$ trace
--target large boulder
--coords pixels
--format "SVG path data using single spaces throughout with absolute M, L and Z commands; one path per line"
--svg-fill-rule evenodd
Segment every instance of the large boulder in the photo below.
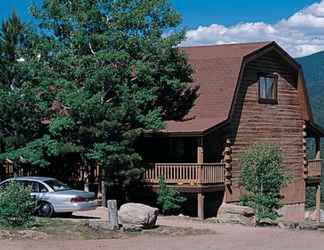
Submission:
M 159 211 L 157 208 L 154 208 L 143 204 L 137 203 L 126 203 L 120 207 L 120 209 L 118 213 L 119 219 L 120 224 L 129 226 L 130 225 L 135 225 L 140 226 L 145 229 L 146 228 L 151 228 L 155 226 L 156 224 L 157 219 Z
M 317 210 L 313 210 L 315 211 L 307 211 L 305 214 L 305 218 L 306 220 L 317 221 L 318 219 L 318 215 L 319 211 Z M 321 221 L 324 221 L 324 210 L 321 209 L 320 212 L 320 217 Z
M 219 208 L 217 217 L 219 222 L 226 223 L 237 224 L 248 225 L 250 226 L 255 225 L 255 211 L 254 209 L 249 207 L 232 204 L 223 203 L 220 208 Z

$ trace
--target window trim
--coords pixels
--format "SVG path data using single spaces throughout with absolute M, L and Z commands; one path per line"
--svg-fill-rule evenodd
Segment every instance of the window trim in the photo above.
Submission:
M 278 104 L 278 76 L 277 74 L 267 73 L 259 73 L 258 76 L 258 95 L 259 103 L 266 104 Z M 272 98 L 261 98 L 261 80 L 260 82 L 261 77 L 267 78 L 271 78 L 274 79 L 274 92 L 275 90 L 274 97 Z

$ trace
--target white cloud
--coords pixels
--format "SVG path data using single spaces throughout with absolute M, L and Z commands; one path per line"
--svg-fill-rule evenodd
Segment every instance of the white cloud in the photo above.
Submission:
M 226 27 L 226 26 L 215 24 L 208 26 L 200 26 L 196 29 L 187 31 L 187 40 L 181 44 L 183 46 L 217 44 L 243 42 L 268 41 L 276 41 L 292 55 L 296 57 L 308 55 L 319 51 L 324 50 L 324 0 L 320 2 L 315 3 L 304 9 L 299 11 L 286 19 L 281 20 L 275 24 L 268 24 L 263 22 L 245 23 L 240 23 L 233 26 Z

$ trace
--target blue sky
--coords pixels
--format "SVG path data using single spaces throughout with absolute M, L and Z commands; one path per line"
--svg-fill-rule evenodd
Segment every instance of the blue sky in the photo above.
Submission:
M 170 0 L 183 17 L 183 23 L 187 30 L 187 40 L 181 45 L 198 45 L 240 42 L 249 42 L 275 40 L 289 52 L 294 56 L 301 56 L 310 54 L 324 49 L 324 0 L 216 0 Z M 0 20 L 5 18 L 14 8 L 26 20 L 28 20 L 27 8 L 32 0 L 0 0 Z
M 209 25 L 215 23 L 219 23 L 225 25 L 233 25 L 240 22 L 251 22 L 262 21 L 270 23 L 274 23 L 281 19 L 291 15 L 301 9 L 315 2 L 314 0 L 273 0 L 269 1 L 255 0 L 171 0 L 172 3 L 183 16 L 184 25 L 189 28 L 194 28 L 200 25 Z M 1 19 L 9 15 L 12 10 L 15 9 L 26 19 L 28 19 L 27 9 L 32 0 L 2 0 L 0 3 L 0 15 Z
M 270 23 L 274 23 L 295 13 L 299 10 L 304 8 L 315 2 L 314 0 L 172 0 L 173 5 L 180 11 L 183 16 L 184 24 L 188 27 L 193 28 L 202 25 L 209 25 L 215 23 L 226 25 L 233 25 L 242 22 L 252 22 L 261 21 Z

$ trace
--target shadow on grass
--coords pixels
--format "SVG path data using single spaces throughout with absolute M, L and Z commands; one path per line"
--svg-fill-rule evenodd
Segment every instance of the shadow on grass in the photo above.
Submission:
M 97 219 L 101 219 L 100 217 L 94 216 L 89 216 L 75 215 L 68 213 L 70 214 L 56 214 L 51 218 L 64 219 L 69 219 L 82 220 Z

